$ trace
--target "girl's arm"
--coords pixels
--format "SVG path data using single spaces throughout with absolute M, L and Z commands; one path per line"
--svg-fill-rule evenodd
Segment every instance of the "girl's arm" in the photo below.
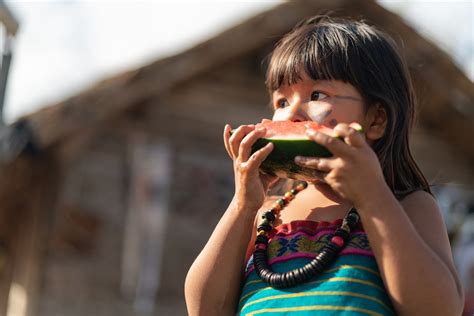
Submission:
M 449 241 L 441 213 L 434 198 L 429 194 L 423 191 L 412 193 L 399 203 L 386 183 L 377 157 L 360 133 L 346 124 L 340 123 L 334 129 L 344 141 L 313 131 L 309 131 L 309 137 L 318 143 L 324 145 L 335 155 L 331 158 L 315 158 L 307 157 L 296 161 L 302 165 L 313 168 L 325 174 L 324 179 L 340 196 L 352 202 L 359 212 L 386 287 L 398 314 L 402 316 L 460 316 L 463 308 L 464 294 L 454 267 Z
M 444 222 L 436 202 L 431 195 L 423 191 L 412 193 L 399 203 L 387 186 L 371 193 L 365 204 L 358 206 L 361 217 L 385 284 L 398 315 L 425 315 L 429 316 L 446 315 L 461 316 L 463 307 L 464 293 L 456 272 L 451 253 L 451 249 Z
M 185 297 L 189 315 L 230 315 L 235 314 L 243 274 L 245 254 L 255 225 L 255 218 L 258 211 L 264 204 L 269 186 L 277 179 L 273 176 L 263 175 L 259 170 L 260 165 L 273 149 L 272 145 L 268 145 L 252 154 L 251 147 L 257 139 L 265 134 L 265 129 L 257 129 L 252 125 L 242 125 L 231 134 L 231 127 L 227 124 L 224 131 L 224 144 L 233 162 L 235 181 L 235 194 L 233 199 L 204 248 L 190 268 L 185 281 Z
M 192 265 L 187 275 L 185 283 L 185 297 L 189 315 L 234 315 L 236 309 L 244 267 L 244 261 L 246 250 L 251 238 L 255 220 L 255 212 L 250 212 L 233 200 L 219 222 L 206 245 Z

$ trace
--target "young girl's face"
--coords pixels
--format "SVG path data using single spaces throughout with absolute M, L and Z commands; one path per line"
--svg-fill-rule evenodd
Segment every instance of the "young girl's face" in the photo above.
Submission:
M 365 109 L 362 97 L 355 87 L 348 83 L 334 80 L 320 80 L 314 81 L 306 76 L 296 83 L 292 85 L 283 85 L 272 93 L 272 103 L 274 111 L 273 121 L 314 121 L 327 127 L 333 128 L 339 123 L 348 123 L 356 122 L 360 124 L 364 127 Z

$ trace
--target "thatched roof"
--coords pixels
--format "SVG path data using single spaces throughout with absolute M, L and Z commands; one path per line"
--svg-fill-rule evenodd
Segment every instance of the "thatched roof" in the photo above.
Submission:
M 398 16 L 378 5 L 375 1 L 359 0 L 298 0 L 282 4 L 266 12 L 260 14 L 180 54 L 159 60 L 147 65 L 101 82 L 94 87 L 59 103 L 45 108 L 23 118 L 13 125 L 12 135 L 17 135 L 16 128 L 20 127 L 23 140 L 27 138 L 30 146 L 41 150 L 64 141 L 81 131 L 93 129 L 126 110 L 161 94 L 176 85 L 192 79 L 230 60 L 241 57 L 273 44 L 279 37 L 287 32 L 301 19 L 316 14 L 331 11 L 335 14 L 365 19 L 391 34 L 402 44 L 420 96 L 423 101 L 420 111 L 420 123 L 435 134 L 459 148 L 460 152 L 474 159 L 474 146 L 470 145 L 470 138 L 474 133 L 474 88 L 472 82 L 458 69 L 449 56 L 435 45 L 421 36 Z

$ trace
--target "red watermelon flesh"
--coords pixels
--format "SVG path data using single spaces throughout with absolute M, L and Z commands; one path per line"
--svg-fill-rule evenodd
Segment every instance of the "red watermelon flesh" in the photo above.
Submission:
M 310 128 L 328 135 L 334 135 L 333 130 L 317 123 L 318 122 L 310 121 L 293 122 L 291 121 L 272 121 L 267 119 L 263 119 L 261 123 L 256 123 L 256 128 L 262 127 L 266 128 L 266 133 L 263 138 L 276 139 L 309 139 L 305 131 Z

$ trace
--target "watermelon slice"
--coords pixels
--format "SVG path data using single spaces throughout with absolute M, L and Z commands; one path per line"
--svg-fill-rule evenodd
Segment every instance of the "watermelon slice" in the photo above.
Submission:
M 256 124 L 256 128 L 263 126 L 267 129 L 264 137 L 257 140 L 252 149 L 252 153 L 268 144 L 267 143 L 272 142 L 274 147 L 271 153 L 261 165 L 261 170 L 266 173 L 275 175 L 281 178 L 289 178 L 308 181 L 309 180 L 314 180 L 314 169 L 306 168 L 298 165 L 294 162 L 295 156 L 331 157 L 332 153 L 325 147 L 316 143 L 308 138 L 306 134 L 306 129 L 311 128 L 329 135 L 333 135 L 333 130 L 312 121 L 299 122 L 262 120 L 261 123 Z

